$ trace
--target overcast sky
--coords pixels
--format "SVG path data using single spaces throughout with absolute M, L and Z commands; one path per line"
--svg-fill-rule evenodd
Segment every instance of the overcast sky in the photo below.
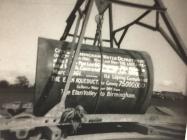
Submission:
M 21 75 L 26 75 L 31 83 L 35 82 L 36 57 L 37 55 L 37 38 L 40 36 L 58 40 L 61 36 L 66 25 L 65 21 L 76 1 L 77 0 L 0 0 L 0 80 L 5 79 L 12 83 L 14 82 L 16 76 Z M 154 89 L 159 90 L 171 90 L 181 92 L 186 92 L 187 78 L 187 72 L 186 67 L 184 64 L 169 46 L 168 44 L 158 33 L 147 30 L 140 27 L 133 27 L 129 32 L 122 44 L 122 48 L 125 48 L 137 50 L 147 51 L 152 57 L 155 70 L 155 84 Z M 187 6 L 187 0 L 164 0 L 172 19 L 176 27 L 184 41 L 187 45 L 187 14 L 186 10 Z M 143 12 L 142 10 L 137 10 L 130 8 L 119 6 L 114 6 L 114 28 L 120 27 L 129 22 Z M 87 31 L 87 36 L 93 36 L 95 32 L 95 25 L 94 16 L 97 14 L 95 6 L 94 8 L 89 23 Z M 107 16 L 105 18 L 103 33 L 104 38 L 109 37 L 108 30 Z M 154 20 L 154 13 L 146 18 L 145 21 L 151 24 Z M 143 2 L 146 4 L 152 4 L 152 0 L 135 0 Z

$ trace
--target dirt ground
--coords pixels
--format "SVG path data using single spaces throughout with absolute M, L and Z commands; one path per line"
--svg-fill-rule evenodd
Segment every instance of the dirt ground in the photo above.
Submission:
M 122 132 L 121 128 L 112 128 L 113 126 L 113 125 L 108 126 L 109 125 L 101 127 L 101 126 L 96 127 L 96 126 L 93 127 L 88 129 L 87 126 L 83 126 L 86 128 L 82 128 L 79 133 L 82 135 L 77 136 L 79 137 L 73 135 L 67 138 L 70 139 L 78 139 L 78 138 L 82 140 L 85 138 L 92 137 L 92 138 L 101 139 L 104 137 L 109 139 L 113 137 L 110 136 L 115 136 L 115 138 L 122 139 L 124 138 L 124 133 L 126 132 Z M 176 100 L 164 99 L 153 97 L 151 101 L 151 105 L 147 111 L 146 113 L 153 114 L 158 112 L 155 110 L 155 106 L 160 107 L 166 107 L 167 109 L 171 109 L 176 115 L 183 116 L 187 118 L 187 108 L 186 110 L 187 104 L 187 98 L 181 99 Z M 0 90 L 0 106 L 2 106 L 2 104 L 13 102 L 20 101 L 24 103 L 31 102 L 33 102 L 34 93 L 34 89 L 18 89 L 16 90 L 11 89 L 7 90 Z M 144 135 L 137 134 L 133 133 L 128 133 L 127 131 L 127 136 L 129 136 L 129 138 L 138 137 L 144 137 Z M 88 133 L 88 130 L 90 130 L 90 134 L 84 135 L 81 134 L 83 130 L 85 133 L 85 129 Z M 108 128 L 111 128 L 110 133 L 106 132 L 108 133 L 105 134 L 106 130 L 106 126 L 108 131 L 110 130 Z M 95 133 L 100 133 L 100 134 L 95 136 L 94 132 Z M 152 139 L 151 138 L 147 138 L 150 139 Z M 163 138 L 163 139 L 167 140 L 164 138 Z M 157 139 L 155 139 L 153 138 L 155 140 Z

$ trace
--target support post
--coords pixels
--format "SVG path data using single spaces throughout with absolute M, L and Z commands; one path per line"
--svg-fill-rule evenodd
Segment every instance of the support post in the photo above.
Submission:
M 113 14 L 112 9 L 112 4 L 109 4 L 109 9 L 108 7 L 109 12 L 108 10 L 109 14 L 108 12 L 109 16 L 109 23 L 110 37 L 110 47 L 113 48 L 113 16 L 112 18 Z
M 64 90 L 63 94 L 59 103 L 48 112 L 45 116 L 49 116 L 52 117 L 52 116 L 56 118 L 60 118 L 62 116 L 63 112 L 63 111 L 65 108 L 65 101 L 68 94 L 69 87 L 72 79 L 73 74 L 75 67 L 76 62 L 78 58 L 82 42 L 84 38 L 85 33 L 87 25 L 90 15 L 91 9 L 92 9 L 94 0 L 88 0 L 88 1 L 87 5 L 88 9 L 85 14 L 85 17 L 82 27 L 79 40 L 78 41 L 75 51 L 75 52 L 72 63 L 70 69 L 67 79 L 67 80 Z
M 160 12 L 160 14 L 169 31 L 176 44 L 175 47 L 174 51 L 176 52 L 186 65 L 187 63 L 187 50 L 185 45 L 178 32 L 174 25 L 174 24 L 171 19 L 167 11 L 163 12 Z M 165 8 L 164 3 L 163 4 L 162 0 L 155 0 L 155 2 L 157 6 L 157 7 L 164 8 Z
M 66 19 L 67 24 L 63 34 L 61 38 L 60 39 L 61 41 L 66 39 L 66 37 L 67 37 L 72 26 L 75 20 L 76 16 L 77 15 L 75 15 L 78 10 L 79 10 L 81 6 L 84 2 L 86 0 L 78 0 L 73 10 L 67 20 Z

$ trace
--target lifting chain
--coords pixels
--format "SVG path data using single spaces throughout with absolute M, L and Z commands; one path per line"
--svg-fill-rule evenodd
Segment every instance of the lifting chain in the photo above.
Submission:
M 102 72 L 103 59 L 102 46 L 102 32 L 103 18 L 103 14 L 98 14 L 97 16 L 96 14 L 95 20 L 97 24 L 97 28 L 96 30 L 95 37 L 93 45 L 98 47 L 100 51 L 101 58 L 100 67 L 100 72 L 99 83 L 99 87 L 97 97 L 96 96 L 97 100 L 96 98 L 95 111 L 94 110 L 95 114 L 97 112 L 98 102 L 99 104 L 99 99 L 101 91 L 102 74 Z
M 94 44 L 93 45 L 95 46 L 97 42 L 98 44 L 98 46 L 102 46 L 102 31 L 103 19 L 103 15 L 101 14 L 99 14 L 95 16 L 95 20 L 97 24 L 97 27 L 95 37 Z

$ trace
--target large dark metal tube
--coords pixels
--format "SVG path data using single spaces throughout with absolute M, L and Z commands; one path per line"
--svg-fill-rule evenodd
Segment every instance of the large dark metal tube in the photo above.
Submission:
M 145 112 L 150 103 L 153 87 L 153 69 L 151 59 L 147 53 L 143 52 L 134 51 L 119 49 L 109 48 L 103 47 L 103 59 L 101 88 L 101 92 L 99 93 L 100 62 L 101 57 L 99 48 L 94 46 L 86 45 L 82 44 L 81 47 L 80 54 L 76 62 L 75 68 L 68 93 L 65 103 L 66 107 L 75 107 L 79 105 L 83 106 L 87 113 L 95 113 L 95 108 L 97 108 L 96 113 L 141 113 Z M 41 104 L 41 106 L 39 106 L 34 109 L 35 115 L 43 115 L 56 105 L 60 100 L 63 93 L 67 78 L 67 64 L 70 50 L 70 46 L 68 42 L 64 42 L 47 39 L 39 38 L 38 60 L 37 65 L 36 90 L 36 103 L 38 99 L 39 99 L 48 79 L 50 78 L 53 84 L 52 88 L 49 89 L 49 93 L 46 98 Z M 60 54 L 64 54 L 60 56 L 61 58 L 57 59 Z M 55 62 L 58 65 L 54 65 Z M 98 102 L 96 107 L 96 101 Z

